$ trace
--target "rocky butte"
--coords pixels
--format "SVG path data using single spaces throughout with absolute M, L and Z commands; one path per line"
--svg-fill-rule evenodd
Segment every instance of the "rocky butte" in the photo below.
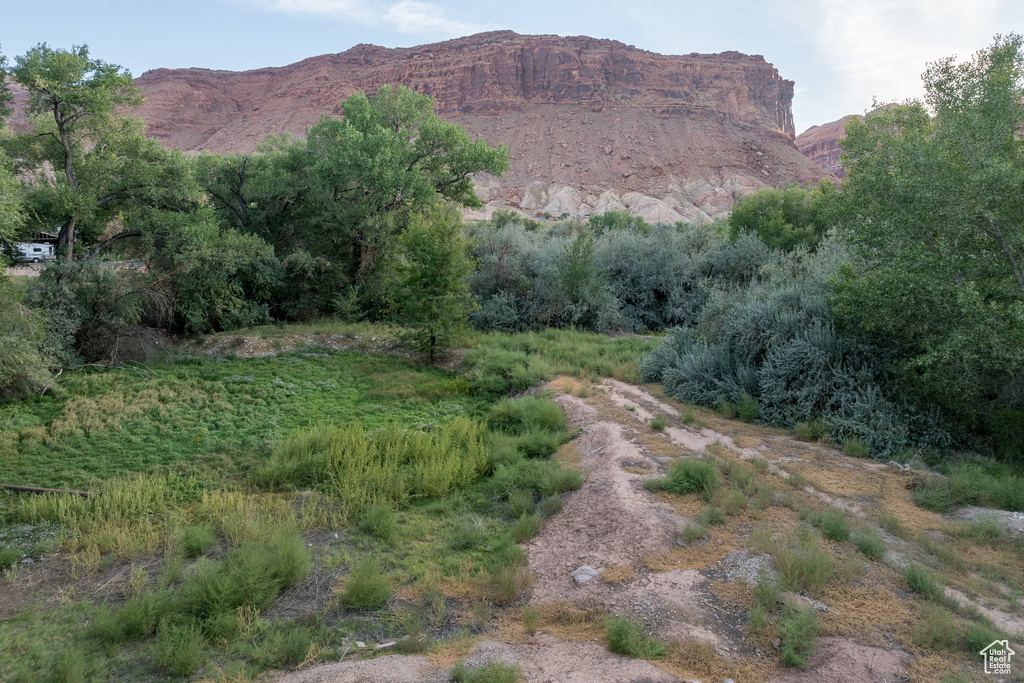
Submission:
M 839 120 L 817 126 L 813 126 L 796 137 L 795 143 L 799 151 L 821 167 L 826 172 L 832 176 L 840 179 L 845 176 L 839 160 L 841 150 L 839 143 L 844 135 L 845 126 L 849 119 L 854 118 L 863 120 L 863 115 L 846 116 Z
M 791 105 L 794 85 L 761 57 L 733 52 L 664 56 L 614 41 L 584 37 L 526 36 L 501 30 L 419 47 L 394 49 L 362 44 L 340 53 L 310 58 L 285 67 L 236 72 L 195 69 L 159 69 L 144 73 L 136 82 L 147 98 L 141 110 L 150 134 L 166 145 L 187 151 L 252 152 L 267 134 L 287 132 L 299 135 L 322 115 L 340 116 L 339 101 L 358 90 L 372 91 L 384 84 L 402 84 L 433 97 L 438 114 L 493 144 L 508 144 L 511 167 L 504 178 L 478 177 L 477 189 L 489 212 L 507 205 L 531 214 L 580 215 L 624 208 L 651 221 L 700 220 L 724 214 L 738 196 L 763 186 L 816 181 L 826 174 L 795 147 Z

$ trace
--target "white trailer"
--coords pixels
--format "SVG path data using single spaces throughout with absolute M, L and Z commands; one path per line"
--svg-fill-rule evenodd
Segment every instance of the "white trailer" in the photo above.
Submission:
M 15 243 L 16 256 L 19 260 L 38 263 L 55 259 L 54 245 L 47 243 Z

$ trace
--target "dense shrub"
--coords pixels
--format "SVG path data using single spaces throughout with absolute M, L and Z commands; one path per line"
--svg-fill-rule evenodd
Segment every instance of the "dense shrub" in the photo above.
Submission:
M 268 244 L 255 235 L 247 235 L 232 229 L 221 229 L 212 219 L 201 216 L 183 216 L 181 225 L 154 233 L 151 271 L 168 281 L 175 318 L 175 326 L 191 333 L 236 329 L 270 322 L 269 305 L 281 279 L 281 267 Z
M 820 430 L 809 426 L 821 420 L 835 440 L 859 439 L 870 453 L 886 456 L 912 443 L 939 446 L 948 445 L 948 435 L 936 426 L 936 420 L 899 399 L 885 367 L 885 351 L 837 333 L 828 304 L 828 278 L 846 256 L 841 245 L 830 239 L 813 254 L 797 248 L 790 253 L 775 252 L 750 283 L 730 291 L 718 290 L 712 295 L 697 324 L 673 330 L 662 347 L 650 355 L 640 366 L 645 380 L 663 382 L 667 393 L 681 401 L 717 408 L 722 405 L 745 420 L 757 418 L 767 423 L 790 427 L 804 422 L 807 435 Z
M 170 321 L 171 303 L 166 293 L 153 286 L 145 273 L 104 263 L 92 257 L 83 261 L 55 264 L 46 269 L 28 289 L 26 302 L 41 312 L 45 322 L 47 337 L 46 344 L 61 365 L 73 365 L 82 360 L 115 362 L 151 356 L 159 347 L 163 337 L 161 331 Z
M 35 311 L 17 301 L 10 281 L 0 271 L 0 398 L 21 398 L 28 395 L 41 392 L 53 383 L 48 367 L 55 362 L 47 347 L 42 317 Z
M 589 224 L 567 220 L 545 234 L 520 220 L 502 220 L 479 224 L 469 232 L 477 268 L 467 281 L 479 307 L 471 316 L 471 322 L 480 329 L 510 332 L 537 329 L 546 326 L 569 326 L 596 331 L 619 329 L 638 331 L 663 330 L 671 326 L 695 323 L 709 296 L 708 278 L 730 285 L 749 281 L 768 257 L 768 249 L 754 236 L 743 236 L 732 242 L 724 236 L 725 225 L 648 225 L 636 217 L 613 212 L 592 218 Z

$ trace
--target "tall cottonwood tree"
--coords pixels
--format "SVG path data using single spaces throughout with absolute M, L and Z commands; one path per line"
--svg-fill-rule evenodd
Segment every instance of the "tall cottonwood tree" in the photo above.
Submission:
M 463 128 L 435 116 L 432 99 L 402 86 L 383 86 L 373 94 L 357 93 L 342 101 L 343 119 L 324 118 L 307 129 L 305 139 L 269 138 L 258 155 L 205 156 L 197 160 L 198 173 L 223 223 L 258 235 L 273 245 L 289 274 L 291 289 L 305 310 L 292 313 L 299 316 L 329 312 L 332 301 L 357 287 L 363 308 L 369 315 L 382 316 L 392 309 L 398 241 L 414 215 L 442 201 L 470 207 L 481 205 L 473 190 L 472 175 L 482 172 L 499 175 L 508 167 L 507 149 L 490 147 L 481 139 L 471 140 Z
M 69 262 L 73 257 L 76 229 L 96 213 L 116 201 L 137 196 L 148 184 L 122 166 L 127 155 L 142 153 L 151 157 L 142 163 L 150 165 L 159 154 L 156 147 L 145 145 L 140 124 L 117 114 L 117 108 L 141 104 L 142 96 L 134 87 L 131 75 L 119 66 L 89 57 L 88 46 L 75 46 L 70 50 L 54 49 L 43 43 L 16 58 L 12 73 L 15 81 L 28 91 L 28 113 L 35 116 L 35 132 L 19 136 L 13 147 L 15 156 L 21 164 L 38 171 L 46 161 L 57 173 L 50 183 L 39 183 L 37 189 L 46 190 L 40 198 L 49 218 L 59 221 L 58 249 Z
M 846 266 L 835 283 L 833 305 L 838 321 L 893 349 L 902 394 L 923 408 L 937 407 L 968 429 L 1024 416 L 1024 271 L 1024 60 L 1021 36 L 997 37 L 994 44 L 960 65 L 952 57 L 931 64 L 924 75 L 926 100 L 878 106 L 861 121 L 851 120 L 842 143 L 847 174 L 842 193 L 844 223 L 862 261 L 862 267 Z

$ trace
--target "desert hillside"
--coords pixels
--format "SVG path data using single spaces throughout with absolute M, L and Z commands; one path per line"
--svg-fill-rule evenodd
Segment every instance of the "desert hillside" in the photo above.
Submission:
M 762 186 L 815 181 L 825 173 L 795 147 L 791 105 L 794 85 L 761 57 L 729 52 L 713 55 L 664 56 L 616 42 L 585 37 L 525 36 L 503 30 L 414 48 L 390 49 L 362 44 L 340 53 L 313 57 L 285 67 L 236 72 L 188 69 L 148 71 L 136 81 L 147 97 L 141 111 L 152 137 L 185 151 L 250 152 L 270 133 L 300 134 L 322 115 L 340 116 L 339 101 L 358 90 L 371 91 L 384 84 L 402 84 L 435 98 L 438 113 L 492 144 L 507 143 L 512 163 L 504 179 L 479 178 L 478 191 L 485 202 L 517 207 L 529 212 L 582 214 L 621 206 L 652 220 L 696 219 L 724 214 L 738 196 Z

